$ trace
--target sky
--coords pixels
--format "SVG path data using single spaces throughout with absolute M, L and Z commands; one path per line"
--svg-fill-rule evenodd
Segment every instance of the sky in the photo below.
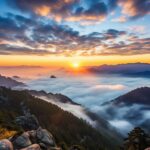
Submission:
M 36 65 L 45 66 L 58 66 L 65 67 L 75 63 L 84 66 L 91 66 L 105 64 L 134 63 L 137 62 L 145 62 L 149 63 L 150 59 L 150 39 L 149 35 L 150 31 L 149 29 L 150 23 L 150 0 L 31 0 L 1 0 L 0 3 L 0 66 L 8 66 L 29 65 L 38 66 Z

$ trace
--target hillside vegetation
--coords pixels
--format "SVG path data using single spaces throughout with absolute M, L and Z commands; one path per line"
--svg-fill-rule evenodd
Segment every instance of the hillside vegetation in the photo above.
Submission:
M 57 144 L 62 143 L 69 146 L 74 145 L 80 145 L 84 147 L 85 149 L 90 150 L 116 150 L 117 148 L 118 143 L 114 140 L 113 140 L 97 131 L 84 121 L 74 116 L 70 113 L 64 111 L 55 105 L 52 104 L 39 99 L 32 96 L 26 91 L 21 91 L 13 90 L 2 87 L 0 87 L 0 122 L 1 128 L 3 128 L 7 129 L 11 133 L 15 131 L 20 132 L 22 129 L 16 125 L 15 121 L 14 121 L 17 116 L 24 115 L 24 113 L 28 113 L 29 112 L 37 117 L 39 121 L 40 125 L 50 131 L 54 136 L 57 143 Z

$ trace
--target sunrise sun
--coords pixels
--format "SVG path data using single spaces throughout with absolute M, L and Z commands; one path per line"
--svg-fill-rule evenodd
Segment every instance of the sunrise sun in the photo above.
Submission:
M 72 65 L 73 68 L 79 68 L 80 66 L 81 65 L 77 62 L 73 62 Z

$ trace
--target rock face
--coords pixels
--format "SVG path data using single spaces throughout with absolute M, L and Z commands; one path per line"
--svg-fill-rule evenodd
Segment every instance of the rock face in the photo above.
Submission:
M 1 140 L 0 143 L 0 150 L 13 150 L 13 146 L 11 142 L 9 140 L 5 139 L 3 140 Z
M 150 147 L 150 138 L 141 128 L 137 127 L 136 128 L 127 135 L 129 135 L 127 139 L 125 139 L 122 150 L 144 150 L 147 149 L 145 150 L 149 149 L 147 148 Z

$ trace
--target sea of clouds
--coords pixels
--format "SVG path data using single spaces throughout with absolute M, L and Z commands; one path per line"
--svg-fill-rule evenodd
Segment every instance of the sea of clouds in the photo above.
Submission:
M 100 116 L 104 116 L 105 118 L 105 107 L 101 105 L 106 102 L 108 102 L 118 97 L 119 96 L 139 87 L 148 86 L 150 86 L 150 83 L 148 78 L 137 78 L 118 76 L 113 76 L 109 75 L 105 76 L 86 75 L 82 76 L 79 75 L 75 76 L 71 75 L 68 75 L 64 76 L 60 76 L 54 79 L 47 76 L 43 76 L 39 78 L 32 80 L 30 80 L 26 82 L 28 89 L 41 90 L 43 90 L 47 92 L 57 93 L 61 93 L 67 96 L 73 100 L 73 101 L 78 103 L 80 104 L 89 110 L 99 115 Z M 119 112 L 120 113 L 113 118 L 108 118 L 106 117 L 110 124 L 119 129 L 123 134 L 126 133 L 134 127 L 136 123 L 123 118 L 125 112 L 130 111 L 130 108 L 126 108 L 123 110 L 118 110 Z M 149 117 L 149 111 L 145 114 L 145 118 L 148 114 Z M 73 111 L 74 114 L 74 110 L 70 109 L 69 110 L 69 111 Z

